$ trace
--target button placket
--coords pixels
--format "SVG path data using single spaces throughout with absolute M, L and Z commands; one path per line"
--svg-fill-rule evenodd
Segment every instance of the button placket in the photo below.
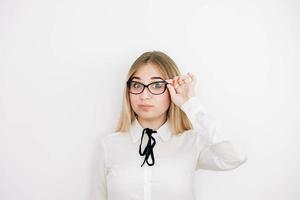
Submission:
M 151 180 L 152 182 L 152 170 L 151 166 L 145 165 L 144 168 L 144 200 L 151 200 L 151 195 L 152 185 Z

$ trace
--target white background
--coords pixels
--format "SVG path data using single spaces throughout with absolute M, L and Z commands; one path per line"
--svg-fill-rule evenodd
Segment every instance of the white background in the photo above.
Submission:
M 98 137 L 109 133 L 116 125 L 121 106 L 121 99 L 127 71 L 135 59 L 144 51 L 161 50 L 173 58 L 184 74 L 190 71 L 196 73 L 198 77 L 197 94 L 207 109 L 217 120 L 217 130 L 220 137 L 227 138 L 244 147 L 248 157 L 248 162 L 235 170 L 222 172 L 200 170 L 197 174 L 197 200 L 267 200 L 300 200 L 299 186 L 300 182 L 300 105 L 299 57 L 300 51 L 300 4 L 298 0 L 272 1 L 243 1 L 233 0 L 191 1 L 133 0 L 129 1 L 63 0 L 42 1 L 36 0 L 20 1 L 0 0 L 0 200 L 88 200 L 90 189 L 95 142 Z

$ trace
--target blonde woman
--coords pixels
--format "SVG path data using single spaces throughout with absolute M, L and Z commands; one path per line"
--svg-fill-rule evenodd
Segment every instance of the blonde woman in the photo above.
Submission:
M 237 168 L 247 160 L 247 156 L 239 150 L 228 140 L 216 141 L 216 134 L 214 121 L 205 110 L 199 99 L 195 94 L 195 88 L 197 81 L 196 75 L 191 73 L 182 76 L 175 63 L 169 56 L 159 50 L 144 53 L 135 60 L 130 69 L 127 76 L 127 81 L 124 85 L 123 103 L 119 121 L 115 132 L 107 135 L 101 139 L 100 154 L 95 182 L 95 188 L 92 195 L 92 200 L 191 200 L 195 199 L 193 184 L 196 170 L 202 169 L 213 170 L 231 170 Z

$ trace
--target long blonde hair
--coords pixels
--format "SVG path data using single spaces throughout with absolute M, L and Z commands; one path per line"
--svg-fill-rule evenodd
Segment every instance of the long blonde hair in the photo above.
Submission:
M 150 52 L 145 52 L 136 59 L 129 70 L 127 76 L 127 80 L 129 80 L 141 66 L 147 63 L 154 64 L 161 73 L 164 79 L 170 79 L 176 76 L 180 76 L 181 74 L 177 66 L 173 60 L 169 56 L 164 53 L 160 51 L 148 51 Z M 167 117 L 170 123 L 171 131 L 176 134 L 184 132 L 184 131 L 192 129 L 192 125 L 186 114 L 177 106 L 171 101 L 169 108 L 167 112 Z M 135 120 L 136 116 L 131 106 L 129 96 L 128 88 L 126 84 L 125 85 L 123 95 L 123 103 L 121 112 L 117 127 L 114 131 L 117 132 L 126 132 L 130 129 L 131 123 Z

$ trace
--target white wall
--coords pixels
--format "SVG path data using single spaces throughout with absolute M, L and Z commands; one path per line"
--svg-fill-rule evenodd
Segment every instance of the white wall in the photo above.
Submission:
M 220 0 L 204 1 L 162 1 L 158 0 L 104 1 L 89 0 L 82 1 L 66 0 L 38 1 L 40 0 L 22 1 L 1 0 L 0 5 L 0 200 L 86 200 L 89 194 L 91 174 L 92 156 L 95 139 L 100 135 L 114 128 L 119 114 L 124 83 L 127 71 L 132 63 L 142 52 L 150 50 L 161 50 L 170 55 L 185 73 L 189 71 L 197 73 L 199 79 L 197 91 L 206 107 L 217 120 L 217 127 L 220 137 L 228 138 L 244 147 L 248 155 L 248 162 L 236 170 L 224 172 L 202 171 L 197 172 L 197 194 L 199 200 L 217 200 L 222 199 L 241 200 L 295 200 L 300 199 L 299 185 L 300 181 L 300 135 L 299 79 L 300 29 L 300 1 L 285 0 L 279 1 L 224 1 Z

